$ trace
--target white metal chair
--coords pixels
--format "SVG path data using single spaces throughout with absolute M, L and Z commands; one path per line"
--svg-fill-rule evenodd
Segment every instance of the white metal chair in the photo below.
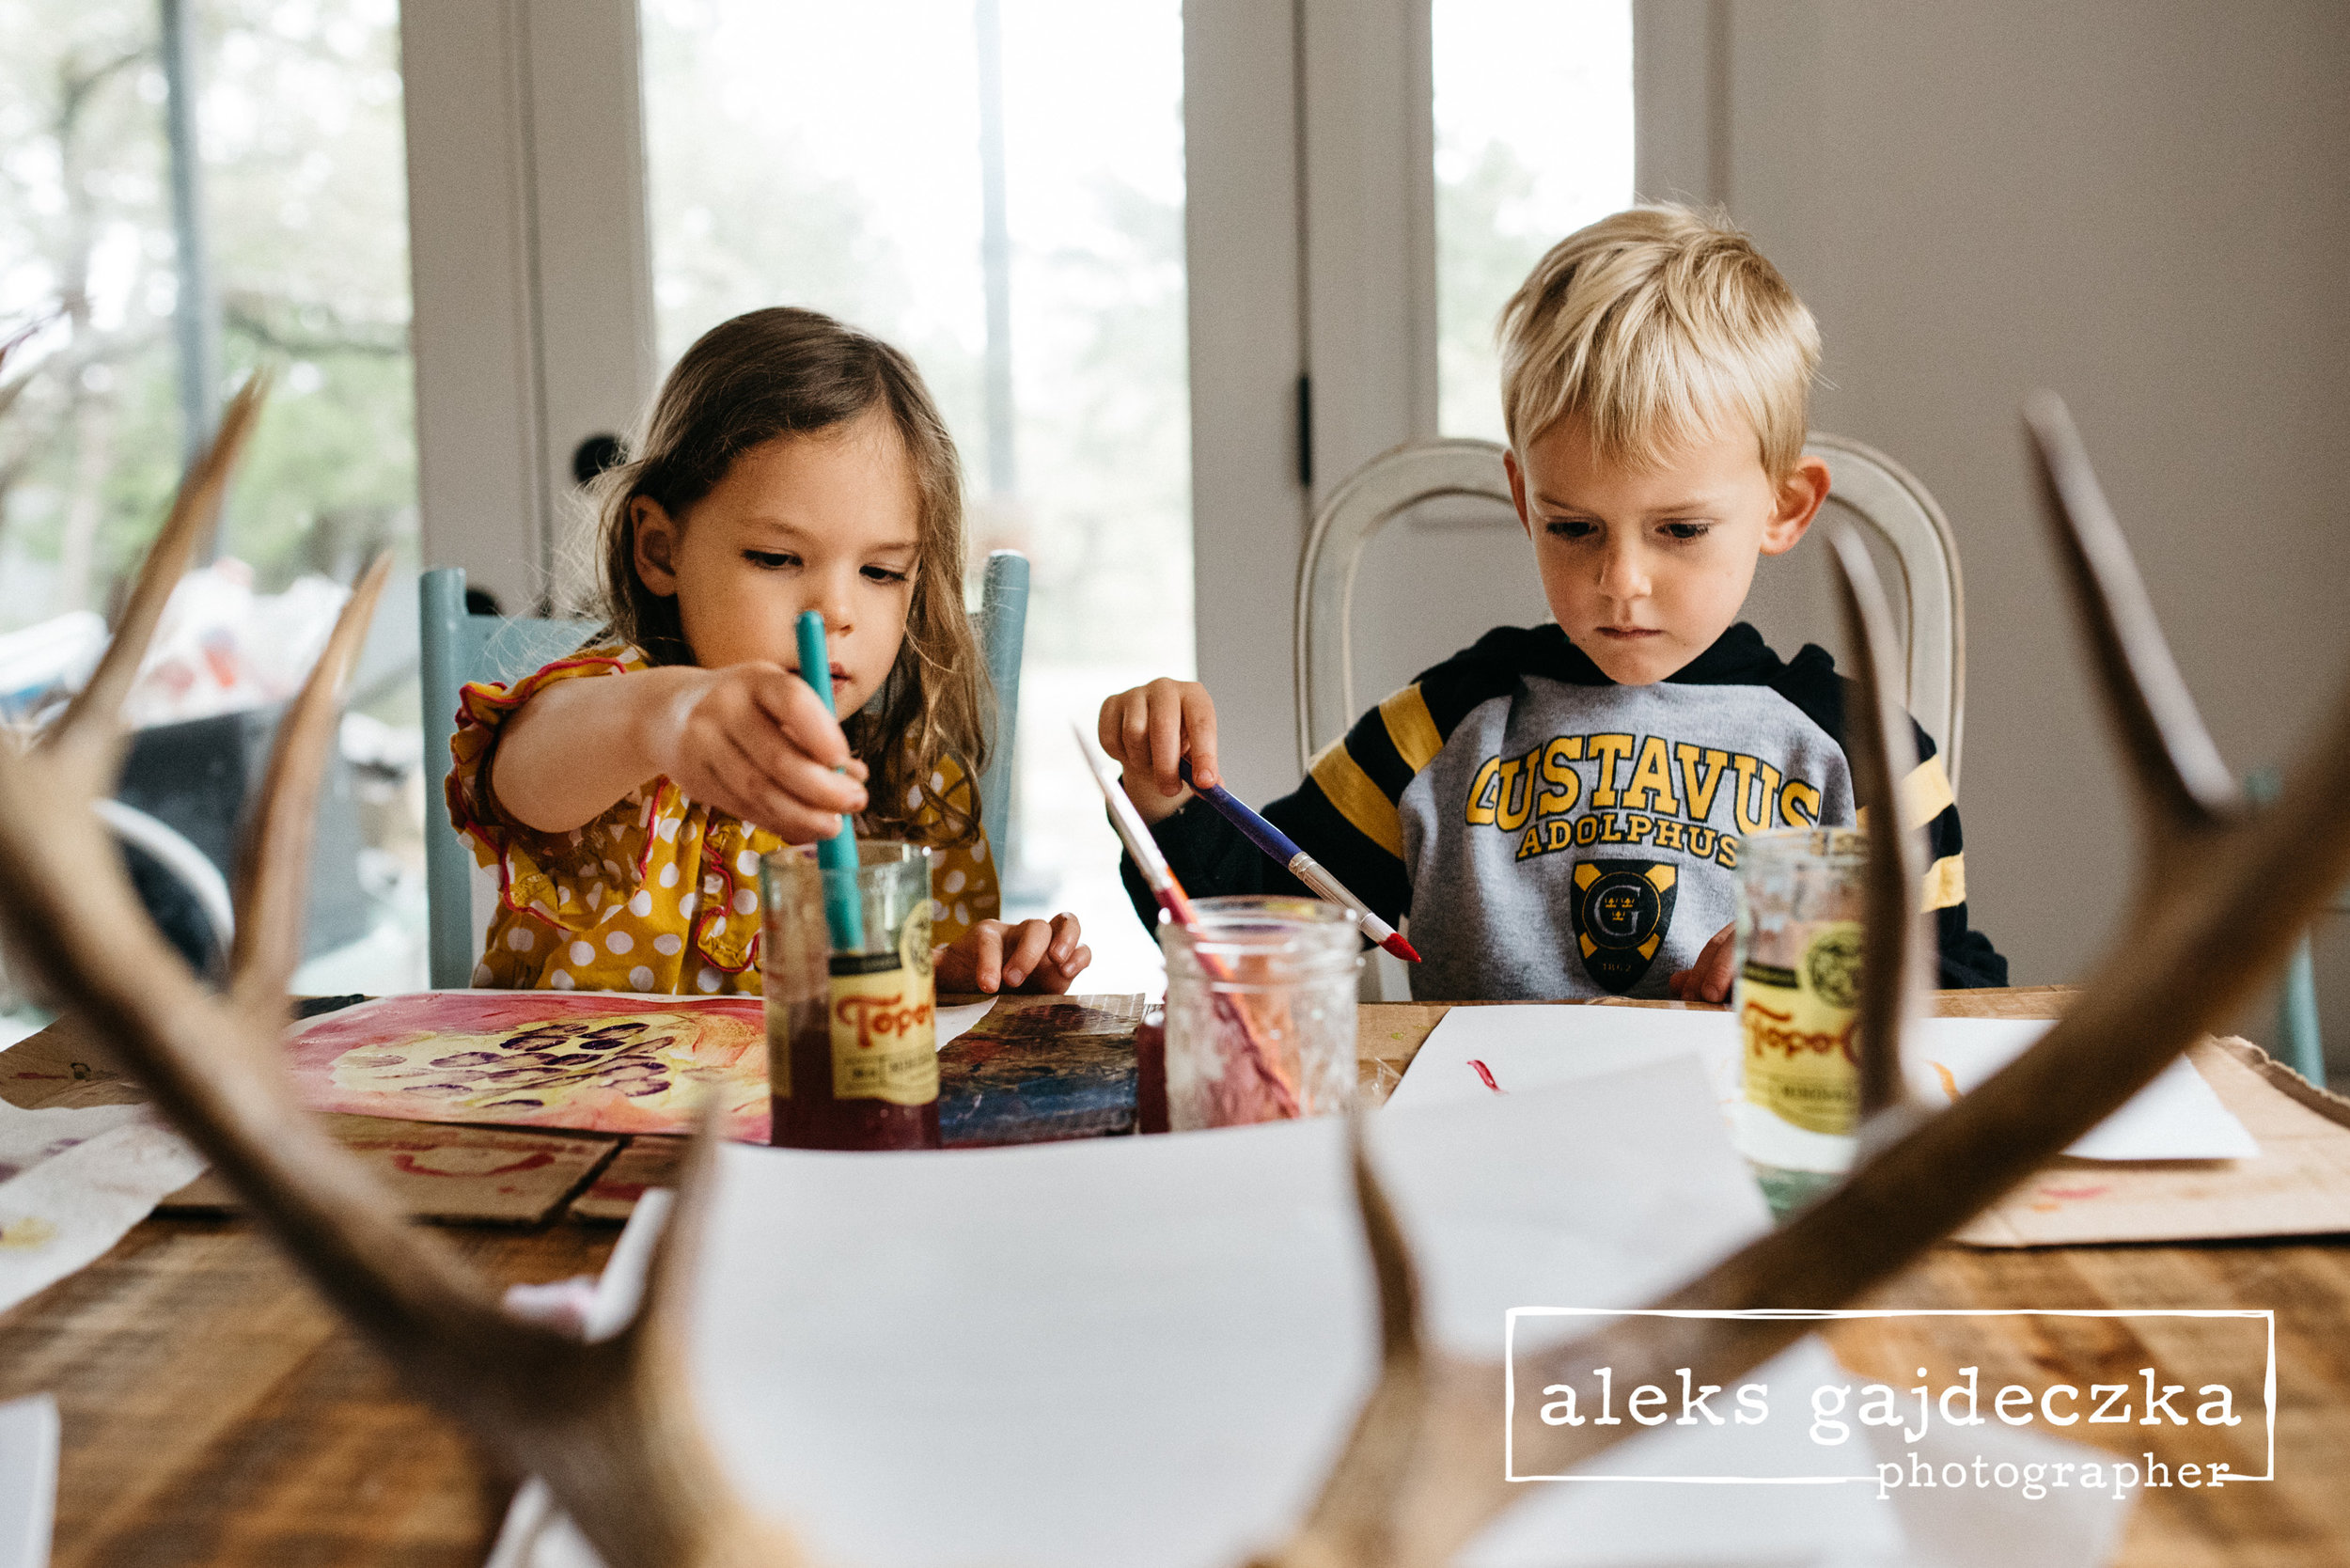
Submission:
M 1498 444 L 1480 440 L 1449 438 L 1401 446 L 1370 462 L 1338 488 L 1318 512 L 1302 555 L 1294 612 L 1297 731 L 1301 770 L 1318 749 L 1341 735 L 1362 709 L 1355 684 L 1351 622 L 1356 574 L 1369 545 L 1385 526 L 1425 503 L 1453 497 L 1491 504 L 1514 527 L 1514 512 Z M 1964 713 L 1965 645 L 1963 585 L 1954 537 L 1941 510 L 1921 483 L 1884 453 L 1847 438 L 1815 432 L 1805 450 L 1828 462 L 1833 487 L 1825 510 L 1848 519 L 1885 545 L 1899 569 L 1888 580 L 1888 594 L 1905 610 L 1906 707 L 1935 739 L 1954 791 L 1958 783 Z
M 1366 464 L 1340 485 L 1317 513 L 1301 558 L 1295 605 L 1295 666 L 1298 745 L 1301 773 L 1320 748 L 1341 736 L 1362 710 L 1354 679 L 1353 608 L 1358 568 L 1371 542 L 1386 525 L 1428 502 L 1463 500 L 1497 509 L 1496 524 L 1517 526 L 1500 446 L 1481 439 L 1449 438 L 1401 445 Z M 1957 788 L 1963 730 L 1965 651 L 1963 586 L 1954 537 L 1941 510 L 1920 482 L 1888 457 L 1855 440 L 1815 432 L 1805 449 L 1829 463 L 1832 493 L 1825 508 L 1851 521 L 1886 546 L 1898 569 L 1887 574 L 1888 595 L 1904 609 L 1905 706 L 1936 739 L 1953 791 Z M 1361 994 L 1369 1001 L 1409 999 L 1408 979 L 1399 960 L 1373 950 L 1362 970 Z

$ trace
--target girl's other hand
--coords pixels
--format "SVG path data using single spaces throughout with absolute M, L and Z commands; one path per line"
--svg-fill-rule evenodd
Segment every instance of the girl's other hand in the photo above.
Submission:
M 1014 925 L 994 919 L 979 921 L 955 941 L 934 950 L 935 984 L 938 991 L 990 994 L 1011 990 L 1062 995 L 1090 962 L 1090 949 L 1080 943 L 1080 924 L 1073 915 L 1063 913 L 1047 921 L 1030 919 Z
M 647 746 L 658 766 L 687 796 L 780 835 L 787 842 L 805 843 L 833 837 L 840 828 L 840 816 L 864 811 L 868 799 L 863 784 L 869 770 L 852 757 L 839 725 L 806 682 L 775 663 L 744 663 L 713 669 L 681 670 L 678 689 L 653 713 Z
M 1729 996 L 1734 976 L 1734 922 L 1725 926 L 1708 941 L 1690 969 L 1676 972 L 1668 978 L 1668 985 L 1674 996 L 1684 1001 L 1724 1002 Z
M 1218 786 L 1215 708 L 1206 688 L 1198 682 L 1160 679 L 1108 698 L 1101 708 L 1097 735 L 1105 754 L 1123 766 L 1125 790 L 1146 823 L 1155 823 L 1186 805 L 1194 792 L 1180 778 L 1177 766 L 1188 756 L 1196 781 L 1202 786 Z

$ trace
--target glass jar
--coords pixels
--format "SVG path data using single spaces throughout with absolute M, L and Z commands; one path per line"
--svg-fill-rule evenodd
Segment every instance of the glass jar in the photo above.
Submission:
M 1231 897 L 1194 901 L 1197 933 L 1162 918 L 1159 934 L 1167 967 L 1165 1068 L 1167 1124 L 1177 1131 L 1342 1112 L 1351 1103 L 1357 1078 L 1356 1002 L 1361 937 L 1354 912 L 1326 902 L 1290 898 Z
M 761 870 L 764 918 L 761 967 L 767 1029 L 773 1145 L 836 1150 L 936 1148 L 940 1143 L 929 850 L 908 843 L 864 839 L 854 871 L 822 869 L 814 846 L 792 846 L 764 857 Z M 860 940 L 838 943 L 825 907 L 828 880 L 837 901 L 852 898 L 862 917 Z
M 1732 1006 L 1741 1030 L 1741 1095 L 1733 1118 L 1737 1145 L 1752 1165 L 1774 1210 L 1782 1215 L 1835 1183 L 1852 1163 L 1859 1105 L 1857 1011 L 1861 986 L 1868 853 L 1865 834 L 1858 828 L 1812 828 L 1760 833 L 1746 837 L 1740 848 Z

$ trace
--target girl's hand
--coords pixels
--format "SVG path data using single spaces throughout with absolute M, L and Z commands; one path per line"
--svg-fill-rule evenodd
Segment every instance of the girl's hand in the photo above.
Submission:
M 1014 925 L 996 920 L 982 920 L 973 925 L 962 937 L 934 950 L 935 986 L 941 992 L 993 993 L 1014 989 L 1045 994 L 1063 994 L 1090 962 L 1090 949 L 1079 943 L 1080 924 L 1073 915 L 1063 913 L 1049 921 L 1029 920 Z
M 1684 1001 L 1722 1002 L 1728 998 L 1733 979 L 1734 922 L 1725 926 L 1709 940 L 1689 970 L 1677 971 L 1668 978 L 1668 984 L 1674 996 Z
M 744 663 L 713 669 L 678 669 L 675 689 L 651 712 L 646 745 L 658 772 L 668 776 L 687 795 L 800 844 L 832 837 L 840 829 L 840 817 L 865 809 L 867 768 L 852 757 L 839 726 L 807 682 L 775 663 Z
M 1216 765 L 1216 725 L 1214 700 L 1201 683 L 1161 679 L 1105 699 L 1099 716 L 1098 738 L 1105 753 L 1123 766 L 1125 791 L 1147 823 L 1156 823 L 1187 804 L 1194 792 L 1179 778 L 1178 764 L 1188 756 L 1196 781 L 1204 787 L 1221 784 Z

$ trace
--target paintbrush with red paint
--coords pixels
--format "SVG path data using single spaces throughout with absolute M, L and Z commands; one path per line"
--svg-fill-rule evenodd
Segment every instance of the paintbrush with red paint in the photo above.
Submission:
M 1420 956 L 1402 935 L 1385 922 L 1360 899 L 1272 823 L 1229 792 L 1217 786 L 1199 786 L 1194 778 L 1188 759 L 1179 761 L 1179 776 L 1257 846 L 1325 900 L 1355 911 L 1363 931 L 1378 946 L 1406 963 L 1420 963 Z
M 1081 727 L 1073 723 L 1073 731 L 1108 807 L 1112 823 L 1162 908 L 1175 923 L 1197 935 L 1200 927 L 1187 896 L 1117 777 L 1110 771 L 1110 762 Z M 1244 1011 L 1220 991 L 1213 997 L 1217 1013 L 1237 1029 L 1245 1049 L 1273 1094 L 1284 1117 L 1293 1118 L 1301 1114 L 1294 1091 L 1263 1047 Z M 1195 949 L 1199 966 L 1215 981 L 1230 983 L 1235 978 L 1218 956 Z

